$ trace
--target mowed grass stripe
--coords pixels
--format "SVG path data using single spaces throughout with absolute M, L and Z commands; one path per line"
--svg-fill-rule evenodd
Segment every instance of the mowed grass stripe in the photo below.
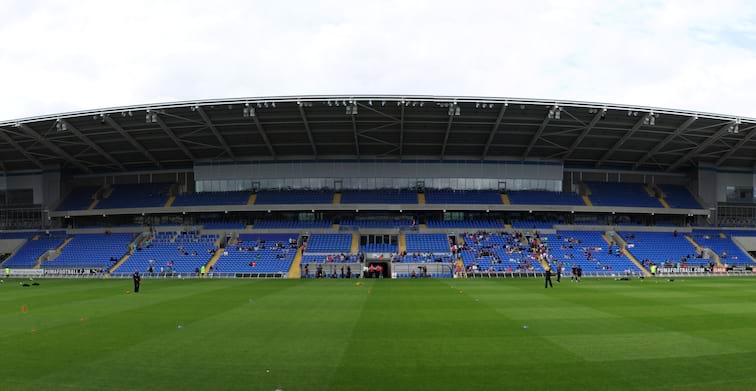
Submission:
M 0 320 L 4 331 L 0 346 L 5 356 L 0 369 L 1 390 L 111 389 L 116 390 L 242 390 L 305 389 L 312 390 L 409 389 L 432 390 L 485 389 L 633 390 L 648 389 L 756 389 L 753 369 L 756 365 L 756 314 L 752 312 L 754 279 L 702 279 L 630 281 L 586 280 L 580 284 L 564 283 L 545 291 L 542 280 L 479 280 L 367 281 L 358 286 L 352 281 L 246 281 L 232 280 L 148 281 L 140 295 L 126 294 L 131 281 L 49 281 L 34 289 L 5 284 L 0 287 Z M 36 319 L 47 326 L 32 334 L 27 320 Z M 30 301 L 28 317 L 20 316 L 18 301 Z
M 161 281 L 162 288 L 154 292 L 144 289 L 142 293 L 115 296 L 107 303 L 85 301 L 78 313 L 100 312 L 110 306 L 111 310 L 83 321 L 74 313 L 67 317 L 67 321 L 50 327 L 42 327 L 35 332 L 12 336 L 13 343 L 24 347 L 23 359 L 17 360 L 18 367 L 17 375 L 25 375 L 32 379 L 30 386 L 38 381 L 42 384 L 74 384 L 79 381 L 82 373 L 87 373 L 87 383 L 110 387 L 113 379 L 124 375 L 124 370 L 138 368 L 142 364 L 161 362 L 163 364 L 147 366 L 156 370 L 170 366 L 187 346 L 185 340 L 173 344 L 171 334 L 178 335 L 196 321 L 217 314 L 239 303 L 220 300 L 229 292 L 243 288 L 242 284 L 227 285 L 204 281 Z M 131 379 L 137 382 L 138 388 L 146 384 L 159 386 L 160 382 L 147 382 L 149 371 L 140 371 L 138 376 L 124 377 L 121 382 Z M 47 360 L 38 360 L 52 350 L 58 354 Z M 105 364 L 102 359 L 113 356 L 121 357 Z M 286 285 L 268 286 L 276 290 L 285 289 Z M 132 362 L 129 368 L 123 367 L 123 362 Z M 71 303 L 66 310 L 70 310 L 76 303 Z M 58 316 L 66 316 L 54 310 Z M 247 284 L 257 285 L 256 281 Z

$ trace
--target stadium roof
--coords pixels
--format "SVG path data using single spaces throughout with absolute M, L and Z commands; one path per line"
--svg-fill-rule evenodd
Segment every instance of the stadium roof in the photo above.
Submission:
M 223 99 L 129 106 L 50 115 L 0 122 L 0 171 L 36 169 L 59 163 L 65 171 L 87 173 L 186 168 L 200 161 L 228 161 L 348 159 L 521 160 L 562 160 L 569 166 L 666 171 L 681 171 L 702 163 L 753 169 L 756 163 L 756 119 L 672 109 L 586 102 L 507 98 L 434 96 L 345 96 L 293 96 Z

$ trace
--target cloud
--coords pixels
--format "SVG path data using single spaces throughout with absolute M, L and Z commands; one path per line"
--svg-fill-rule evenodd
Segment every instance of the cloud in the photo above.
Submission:
M 756 89 L 756 5 L 748 1 L 635 1 L 611 2 L 586 0 L 513 2 L 497 1 L 392 1 L 370 2 L 340 1 L 311 2 L 301 1 L 187 1 L 179 3 L 164 1 L 48 1 L 0 2 L 4 22 L 0 28 L 0 118 L 6 119 L 83 109 L 166 101 L 249 96 L 328 93 L 367 94 L 373 93 L 479 95 L 584 100 L 679 108 L 756 117 L 752 91 Z

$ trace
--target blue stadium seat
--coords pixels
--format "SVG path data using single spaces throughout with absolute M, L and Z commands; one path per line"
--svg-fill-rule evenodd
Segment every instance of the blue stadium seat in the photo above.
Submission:
M 586 205 L 580 195 L 576 193 L 570 192 L 533 191 L 532 191 L 513 191 L 507 193 L 511 204 L 516 205 L 570 205 L 575 206 Z
M 685 186 L 673 185 L 660 185 L 658 186 L 662 191 L 665 199 L 671 208 L 701 209 L 701 206 L 692 194 Z
M 274 204 L 328 204 L 333 202 L 334 191 L 314 191 L 300 190 L 278 191 L 268 191 L 266 190 L 257 192 L 255 204 L 259 205 Z
M 89 208 L 93 201 L 93 197 L 100 187 L 90 186 L 88 187 L 81 187 L 73 189 L 60 204 L 57 208 L 58 211 L 79 210 L 84 210 Z
M 309 221 L 289 220 L 256 220 L 253 227 L 256 229 L 308 229 L 329 228 L 333 227 L 331 221 L 319 220 Z
M 446 234 L 405 234 L 406 242 L 406 249 L 408 253 L 412 253 L 416 252 L 423 253 L 449 253 L 450 249 L 449 240 Z
M 687 265 L 705 265 L 710 263 L 710 260 L 696 257 L 697 255 L 695 247 L 687 240 L 683 234 L 679 234 L 676 238 L 673 233 L 665 232 L 641 232 L 623 231 L 619 232 L 628 244 L 628 249 L 640 263 L 647 260 L 656 264 L 661 265 L 667 262 L 674 264 L 680 263 L 684 258 Z
M 341 202 L 343 204 L 356 204 L 360 203 L 365 204 L 418 204 L 417 192 L 410 190 L 405 190 L 383 189 L 381 190 L 348 190 L 342 191 Z
M 413 221 L 406 219 L 393 220 L 375 219 L 363 219 L 361 220 L 343 220 L 340 222 L 340 226 L 345 227 L 373 228 L 384 228 L 388 229 L 395 228 L 408 227 L 413 225 Z
M 54 250 L 62 244 L 66 238 L 65 233 L 60 234 L 56 233 L 48 237 L 44 236 L 37 240 L 29 240 L 10 258 L 3 263 L 2 267 L 13 268 L 31 268 L 36 265 L 37 260 L 46 252 L 50 250 Z
M 433 190 L 429 189 L 425 191 L 425 199 L 427 204 L 502 204 L 500 193 L 498 191 L 482 190 L 462 190 L 458 191 L 446 190 Z
M 111 258 L 117 260 L 121 258 L 128 250 L 128 246 L 135 236 L 135 234 L 129 233 L 115 233 L 111 234 L 75 234 L 72 239 L 63 249 L 58 257 L 51 261 L 43 263 L 43 267 L 47 269 L 64 268 L 107 268 L 113 264 L 110 262 Z
M 307 244 L 306 251 L 308 254 L 317 253 L 336 254 L 343 253 L 351 253 L 352 234 L 312 234 L 309 238 Z
M 234 192 L 209 192 L 189 193 L 179 194 L 173 203 L 173 206 L 191 206 L 214 205 L 246 205 L 253 192 L 247 191 L 236 191 Z
M 136 208 L 153 207 L 163 207 L 167 201 L 172 184 L 166 183 L 154 183 L 150 184 L 120 184 L 112 186 L 112 191 L 109 197 L 103 199 L 97 204 L 96 209 Z
M 238 243 L 226 247 L 224 252 L 218 260 L 213 269 L 217 273 L 241 273 L 264 274 L 287 274 L 297 251 L 297 244 L 298 234 L 292 233 L 282 234 L 240 234 Z
M 730 233 L 717 230 L 702 230 L 694 229 L 691 235 L 700 246 L 713 250 L 720 258 L 721 263 L 731 265 L 752 265 L 754 260 L 747 254 L 733 241 Z M 722 238 L 720 233 L 723 233 L 726 237 Z
M 135 270 L 146 273 L 151 264 L 155 273 L 159 272 L 161 267 L 166 271 L 171 270 L 178 273 L 193 273 L 197 269 L 209 262 L 217 248 L 215 244 L 219 237 L 218 235 L 202 235 L 192 232 L 158 232 L 149 247 L 141 248 L 127 260 L 117 269 L 115 273 L 131 273 Z
M 466 228 L 489 229 L 504 229 L 504 223 L 498 220 L 490 219 L 485 220 L 428 220 L 426 223 L 428 228 Z
M 603 232 L 585 231 L 557 231 L 556 234 L 541 235 L 543 242 L 547 244 L 554 261 L 563 262 L 568 272 L 572 265 L 579 265 L 585 274 L 622 275 L 628 272 L 639 273 L 638 267 L 628 258 L 620 252 L 620 248 L 616 245 L 612 247 L 612 254 L 609 254 L 609 244 L 603 239 Z
M 460 253 L 466 269 L 473 271 L 508 272 L 536 272 L 543 271 L 543 267 L 538 260 L 528 253 L 528 246 L 521 244 L 519 240 L 511 234 L 483 233 L 462 235 L 465 245 Z
M 646 191 L 643 184 L 639 183 L 618 183 L 596 182 L 586 182 L 587 185 L 591 191 L 590 198 L 593 205 L 598 206 L 615 206 L 640 207 L 661 208 L 663 207 L 657 198 L 650 196 Z

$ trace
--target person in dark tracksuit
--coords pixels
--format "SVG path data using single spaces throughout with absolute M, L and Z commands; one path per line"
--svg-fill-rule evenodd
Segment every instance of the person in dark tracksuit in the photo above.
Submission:
M 557 263 L 557 282 L 560 283 L 561 281 L 561 277 L 563 265 L 561 263 Z
M 139 272 L 137 269 L 132 276 L 134 284 L 134 292 L 137 293 L 139 292 L 140 285 L 141 281 L 141 277 Z
M 552 273 L 550 268 L 546 268 L 545 271 L 544 275 L 545 277 L 545 288 L 548 288 L 549 286 L 553 288 L 553 284 L 551 278 L 551 273 Z

